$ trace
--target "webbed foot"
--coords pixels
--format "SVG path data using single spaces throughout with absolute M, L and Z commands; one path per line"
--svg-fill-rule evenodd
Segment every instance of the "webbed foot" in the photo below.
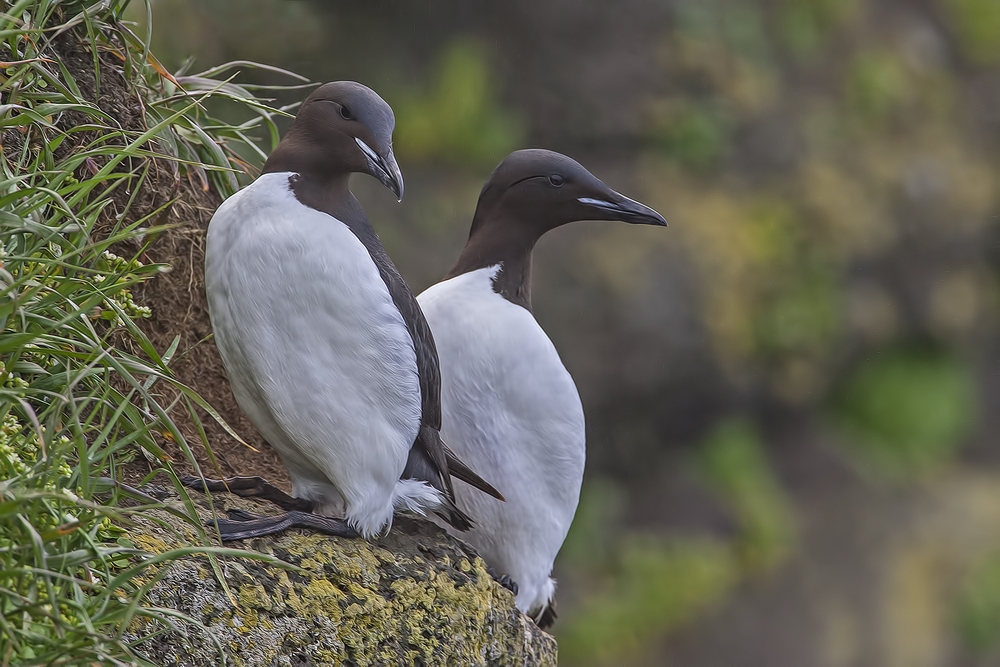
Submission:
M 347 524 L 346 520 L 320 516 L 315 514 L 293 510 L 282 515 L 270 517 L 259 517 L 243 510 L 230 510 L 231 519 L 217 519 L 207 522 L 207 526 L 216 527 L 222 541 L 235 541 L 260 537 L 279 533 L 291 528 L 304 528 L 314 530 L 324 534 L 347 538 L 360 537 L 359 533 Z

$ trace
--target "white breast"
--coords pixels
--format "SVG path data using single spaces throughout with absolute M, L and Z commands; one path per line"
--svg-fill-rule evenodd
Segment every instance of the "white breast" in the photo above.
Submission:
M 340 511 L 367 535 L 378 531 L 392 516 L 392 494 L 420 424 L 420 394 L 414 348 L 402 318 L 365 247 L 343 222 L 300 203 L 289 188 L 289 173 L 268 173 L 223 203 L 209 225 L 206 253 L 206 289 L 215 339 L 228 372 L 237 401 L 289 468 L 295 495 L 315 500 L 328 512 Z
M 519 584 L 518 607 L 524 611 L 536 611 L 552 597 L 554 584 L 549 577 L 555 557 L 564 540 L 577 507 L 585 459 L 585 431 L 583 411 L 576 387 L 552 344 L 528 310 L 511 303 L 493 291 L 492 282 L 498 266 L 464 274 L 431 287 L 417 298 L 432 330 L 441 358 L 444 439 L 469 466 L 479 471 L 505 495 L 507 503 L 498 503 L 464 485 L 455 485 L 460 503 L 476 520 L 476 528 L 460 536 L 476 546 L 487 562 L 499 571 L 508 573 Z

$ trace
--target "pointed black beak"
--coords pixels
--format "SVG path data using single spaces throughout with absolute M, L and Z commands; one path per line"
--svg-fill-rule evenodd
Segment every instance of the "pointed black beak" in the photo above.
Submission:
M 642 224 L 662 226 L 667 226 L 667 222 L 661 215 L 651 208 L 611 190 L 609 199 L 600 199 L 585 197 L 578 198 L 579 202 L 602 212 L 598 219 L 617 220 L 633 224 Z
M 359 138 L 354 138 L 367 159 L 370 174 L 396 195 L 398 201 L 402 201 L 404 188 L 402 175 L 394 157 L 391 147 L 387 150 L 385 155 L 379 154 Z

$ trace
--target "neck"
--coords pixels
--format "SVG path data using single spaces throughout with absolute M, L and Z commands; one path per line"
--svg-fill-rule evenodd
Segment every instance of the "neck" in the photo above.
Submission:
M 274 150 L 265 163 L 262 173 L 277 173 L 290 172 L 296 175 L 290 179 L 290 185 L 300 202 L 315 209 L 323 211 L 345 222 L 358 218 L 366 221 L 364 214 L 349 189 L 351 170 L 331 164 L 322 150 L 318 149 L 314 143 L 306 141 L 297 133 L 289 132 Z
M 494 281 L 493 290 L 511 302 L 531 311 L 531 273 L 532 251 L 540 235 L 528 226 L 515 219 L 494 218 L 489 220 L 474 220 L 471 233 L 468 242 L 456 263 L 445 279 L 500 264 L 501 268 Z
M 311 181 L 332 185 L 341 186 L 345 192 L 351 171 L 344 160 L 312 141 L 294 126 L 293 126 L 265 162 L 262 173 L 285 172 L 294 172 Z

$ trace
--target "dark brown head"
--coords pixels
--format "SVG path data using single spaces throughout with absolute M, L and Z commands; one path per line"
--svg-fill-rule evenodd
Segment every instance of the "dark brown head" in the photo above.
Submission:
M 392 151 L 392 134 L 394 127 L 394 115 L 388 104 L 370 88 L 356 82 L 340 81 L 325 84 L 316 89 L 302 104 L 291 127 L 265 164 L 263 172 L 296 172 L 307 178 L 314 178 L 325 181 L 355 173 L 366 173 L 376 178 L 401 200 L 403 193 L 403 180 Z
M 572 158 L 549 150 L 529 149 L 513 152 L 497 166 L 481 193 L 471 232 L 475 235 L 481 228 L 498 227 L 490 233 L 502 234 L 501 228 L 524 227 L 540 236 L 547 231 L 567 223 L 582 220 L 615 220 L 638 224 L 667 225 L 665 219 L 652 209 L 614 191 Z
M 611 189 L 576 161 L 562 154 L 540 149 L 532 149 L 513 152 L 499 164 L 484 187 L 479 199 L 467 246 L 448 277 L 453 277 L 469 271 L 500 264 L 502 268 L 493 287 L 506 298 L 530 309 L 530 268 L 531 252 L 538 239 L 549 230 L 571 222 L 583 220 L 614 220 L 637 224 L 667 226 L 665 219 L 654 210 Z

